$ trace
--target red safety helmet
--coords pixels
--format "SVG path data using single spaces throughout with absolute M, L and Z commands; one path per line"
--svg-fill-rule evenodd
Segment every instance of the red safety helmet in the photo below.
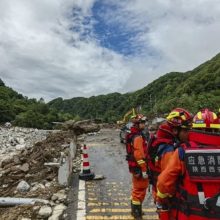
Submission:
M 191 112 L 190 114 L 187 110 L 180 108 L 176 108 L 172 110 L 169 114 L 166 119 L 167 119 L 167 121 L 171 126 L 176 127 L 187 128 L 191 128 L 192 126 L 192 117 Z
M 213 112 L 206 108 L 200 111 L 194 116 L 193 121 L 193 128 L 200 128 L 200 129 L 204 128 L 204 129 L 208 128 L 216 129 L 220 129 L 220 123 L 218 121 L 217 115 Z

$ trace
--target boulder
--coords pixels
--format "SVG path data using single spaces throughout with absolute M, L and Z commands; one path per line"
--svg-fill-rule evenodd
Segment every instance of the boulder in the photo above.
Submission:
M 19 167 L 20 170 L 24 172 L 28 172 L 29 170 L 29 164 L 28 163 L 24 163 L 23 165 Z
M 100 125 L 99 125 L 95 123 L 91 120 L 84 120 L 75 122 L 74 120 L 69 120 L 71 121 L 68 121 L 64 123 L 62 128 L 65 130 L 70 130 L 75 131 L 73 132 L 77 135 L 80 135 L 85 133 L 98 132 L 100 129 Z
M 54 198 L 54 200 L 59 200 L 60 202 L 64 202 L 66 200 L 67 196 L 65 192 L 65 190 L 61 190 L 57 192 L 58 193 L 53 194 L 52 198 Z
M 40 217 L 44 218 L 48 218 L 52 213 L 52 208 L 49 206 L 42 206 L 39 211 L 38 214 Z
M 24 138 L 21 138 L 17 137 L 16 140 L 18 144 L 25 144 L 25 142 Z
M 12 126 L 13 125 L 9 122 L 6 122 L 5 125 L 6 128 L 11 128 Z
M 17 189 L 17 191 L 21 192 L 25 192 L 29 191 L 30 187 L 30 186 L 26 181 L 22 180 L 18 185 L 16 189 Z
M 56 201 L 58 198 L 58 196 L 54 194 L 51 198 L 52 201 Z
M 17 164 L 21 164 L 21 162 L 18 155 L 14 155 L 13 158 L 14 164 L 19 165 Z
M 36 191 L 40 189 L 45 189 L 45 186 L 44 185 L 40 183 L 41 184 L 38 184 L 34 185 L 32 189 L 30 190 L 32 191 Z
M 25 144 L 18 144 L 15 146 L 16 150 L 24 150 L 26 146 Z
M 66 208 L 66 206 L 62 204 L 58 204 L 60 205 L 56 205 L 53 210 L 53 214 L 52 215 L 48 220 L 59 220 L 59 218 L 63 213 Z

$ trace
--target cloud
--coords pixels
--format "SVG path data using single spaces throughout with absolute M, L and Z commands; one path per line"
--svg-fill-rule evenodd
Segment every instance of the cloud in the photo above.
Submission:
M 197 0 L 193 1 L 173 0 L 162 1 L 130 0 L 123 1 L 109 0 L 50 0 L 46 1 L 42 0 L 36 1 L 22 0 L 18 1 L 14 0 L 1 0 L 0 5 L 0 77 L 11 87 L 25 95 L 37 98 L 43 97 L 47 100 L 61 96 L 65 98 L 80 96 L 88 96 L 118 91 L 123 92 L 131 91 L 142 87 L 164 73 L 171 71 L 186 71 L 191 69 L 215 55 L 220 51 L 219 41 L 220 37 L 220 4 L 218 0 Z M 94 10 L 95 4 L 102 4 L 96 12 L 100 17 L 95 17 Z M 97 33 L 96 25 L 102 22 L 101 31 Z
M 126 66 L 123 56 L 100 46 L 89 34 L 92 29 L 92 18 L 85 23 L 86 18 L 91 17 L 91 9 L 94 1 L 67 1 L 69 0 L 33 1 L 23 0 L 21 1 L 5 1 L 0 6 L 2 12 L 0 16 L 0 55 L 3 59 L 0 64 L 0 75 L 7 84 L 25 95 L 38 98 L 42 96 L 48 100 L 60 96 L 66 98 L 70 98 L 76 96 L 87 96 L 116 91 L 126 82 L 126 78 L 132 73 Z
M 158 0 L 152 1 L 138 0 L 117 1 L 117 7 L 107 15 L 105 20 L 111 23 L 116 23 L 123 27 L 123 31 L 133 31 L 137 33 L 132 40 L 133 47 L 135 44 L 138 51 L 130 63 L 130 67 L 135 74 L 131 74 L 127 82 L 126 87 L 133 89 L 140 88 L 163 74 L 172 71 L 186 71 L 192 69 L 203 62 L 220 52 L 220 46 L 219 42 L 220 34 L 220 5 L 219 1 L 215 0 L 211 1 L 207 0 L 185 1 L 170 0 L 166 1 Z M 116 1 L 110 0 L 105 4 L 115 5 Z

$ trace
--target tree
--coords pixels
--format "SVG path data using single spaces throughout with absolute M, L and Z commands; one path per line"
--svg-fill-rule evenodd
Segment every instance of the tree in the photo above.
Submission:
M 4 82 L 0 79 L 0 86 L 5 86 Z

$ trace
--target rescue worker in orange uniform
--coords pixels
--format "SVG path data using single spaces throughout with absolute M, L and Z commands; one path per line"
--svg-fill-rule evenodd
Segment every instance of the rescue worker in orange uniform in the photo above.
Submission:
M 145 128 L 146 121 L 147 121 L 146 117 L 140 114 L 138 114 L 135 119 L 133 119 L 134 126 L 131 128 L 131 132 L 130 137 L 132 138 L 131 142 L 132 146 L 132 153 L 133 161 L 131 161 L 131 164 L 129 168 L 131 173 L 132 173 L 132 183 L 131 204 L 131 213 L 135 218 L 136 219 L 142 219 L 142 203 L 144 200 L 148 186 L 148 179 L 147 170 L 146 157 L 147 147 L 146 140 L 142 132 Z M 126 143 L 129 144 L 129 141 Z
M 165 210 L 167 211 L 166 207 L 162 207 L 157 201 L 156 193 L 157 193 L 156 187 L 158 175 L 165 169 L 177 145 L 183 138 L 180 134 L 182 134 L 181 130 L 187 128 L 191 125 L 192 117 L 190 113 L 186 110 L 181 108 L 176 108 L 171 111 L 166 120 L 163 124 L 161 124 L 157 132 L 156 137 L 152 144 L 154 149 L 155 147 L 156 155 L 151 155 L 150 150 L 150 142 L 148 145 L 148 149 L 149 155 L 148 153 L 149 161 L 149 165 L 151 180 L 153 187 L 153 196 L 158 209 L 159 218 L 161 219 L 161 212 Z
M 182 144 L 176 149 L 169 163 L 164 171 L 159 175 L 157 185 L 157 195 L 160 200 L 160 203 L 170 206 L 171 209 L 176 210 L 175 216 L 167 216 L 166 219 L 191 220 L 209 220 L 207 219 L 215 220 L 220 219 L 220 135 L 214 132 L 220 130 L 220 124 L 216 124 L 216 114 L 207 109 L 204 109 L 196 114 L 193 120 L 193 130 L 189 132 L 189 141 Z

